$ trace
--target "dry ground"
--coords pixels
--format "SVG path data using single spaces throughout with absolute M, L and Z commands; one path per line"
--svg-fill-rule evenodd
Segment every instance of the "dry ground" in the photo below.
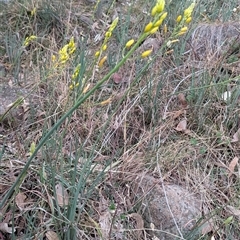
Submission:
M 14 235 L 16 239 L 154 239 L 146 223 L 141 200 L 147 196 L 139 196 L 136 187 L 140 179 L 149 178 L 157 180 L 162 183 L 179 185 L 200 199 L 207 211 L 203 217 L 206 221 L 211 220 L 210 227 L 195 234 L 197 226 L 184 239 L 237 239 L 239 235 L 240 210 L 239 122 L 239 76 L 240 72 L 239 47 L 240 37 L 239 8 L 235 1 L 224 3 L 211 3 L 200 0 L 195 11 L 191 31 L 170 49 L 158 51 L 175 26 L 175 18 L 186 6 L 171 1 L 167 6 L 169 14 L 167 34 L 162 30 L 143 43 L 123 66 L 54 131 L 41 148 L 31 163 L 23 182 L 3 205 L 1 210 L 0 239 L 10 239 Z M 0 3 L 4 11 L 1 11 L 0 62 L 6 70 L 6 75 L 0 78 L 0 83 L 9 85 L 10 90 L 17 87 L 26 91 L 24 103 L 0 122 L 0 197 L 1 201 L 24 167 L 31 153 L 31 146 L 41 140 L 65 112 L 72 107 L 79 95 L 78 90 L 70 91 L 71 75 L 79 62 L 84 70 L 79 81 L 90 88 L 114 67 L 115 63 L 121 59 L 123 46 L 131 38 L 137 38 L 148 21 L 148 13 L 154 1 L 100 1 L 98 6 L 88 0 L 64 2 L 52 1 L 13 1 L 9 3 Z M 107 64 L 101 69 L 91 68 L 96 50 L 101 46 L 105 33 L 115 16 L 119 16 L 119 23 L 109 43 Z M 69 63 L 62 69 L 55 69 L 51 58 L 73 35 L 77 42 L 77 51 Z M 156 56 L 147 60 L 138 58 L 140 52 L 150 47 L 154 48 Z M 36 34 L 37 40 L 26 47 L 22 47 L 25 37 Z M 37 13 L 30 15 L 35 6 Z M 111 102 L 102 103 L 111 97 Z

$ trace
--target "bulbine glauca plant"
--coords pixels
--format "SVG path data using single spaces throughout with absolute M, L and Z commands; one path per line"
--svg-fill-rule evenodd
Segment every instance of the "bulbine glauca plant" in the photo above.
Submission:
M 88 81 L 91 76 L 91 71 L 94 69 L 93 66 L 82 66 L 79 62 L 74 66 L 71 74 L 68 88 L 70 95 L 74 91 L 80 91 L 71 108 L 65 112 L 59 120 L 55 124 L 42 138 L 39 143 L 30 150 L 30 156 L 23 169 L 19 175 L 16 181 L 5 195 L 0 204 L 1 209 L 6 203 L 15 190 L 19 188 L 33 159 L 35 158 L 37 153 L 45 143 L 66 119 L 70 118 L 74 111 L 90 97 L 100 87 L 127 61 L 135 51 L 139 58 L 143 58 L 147 59 L 154 54 L 152 47 L 139 53 L 136 50 L 144 40 L 153 35 L 162 27 L 165 33 L 168 27 L 163 24 L 169 14 L 165 9 L 165 0 L 157 0 L 153 8 L 149 10 L 149 22 L 144 26 L 143 26 L 141 34 L 135 39 L 130 38 L 123 48 L 122 55 L 120 59 L 111 70 L 108 71 L 101 79 L 97 81 L 91 86 Z M 178 42 L 180 37 L 188 31 L 188 25 L 192 19 L 192 14 L 196 3 L 192 3 L 182 14 L 183 15 L 176 16 L 176 26 L 174 29 L 165 40 L 158 51 L 161 52 L 166 46 L 170 48 L 172 44 Z M 68 62 L 73 59 L 73 56 L 77 54 L 77 47 L 73 37 L 71 37 L 69 42 L 60 49 L 56 55 L 52 56 L 51 65 L 52 69 L 57 69 L 64 70 Z M 105 34 L 103 42 L 100 48 L 95 54 L 93 63 L 94 67 L 103 68 L 106 66 L 107 58 L 108 45 L 111 40 L 118 25 L 119 20 L 117 17 L 109 27 Z M 30 42 L 36 40 L 35 35 L 25 39 L 24 46 L 28 46 Z M 100 106 L 111 103 L 111 98 L 102 102 Z M 79 75 L 83 79 L 81 83 L 79 83 Z M 83 62 L 88 56 L 83 56 Z M 153 61 L 154 57 L 148 60 Z M 82 83 L 82 87 L 78 86 Z

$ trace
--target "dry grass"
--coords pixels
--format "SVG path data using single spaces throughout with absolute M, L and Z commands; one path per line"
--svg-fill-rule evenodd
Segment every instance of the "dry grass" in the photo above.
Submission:
M 189 235 L 186 239 L 237 239 L 239 232 L 239 162 L 233 170 L 230 162 L 239 155 L 239 141 L 231 142 L 239 128 L 239 25 L 236 21 L 222 24 L 199 24 L 194 30 L 187 43 L 184 37 L 173 52 L 165 55 L 161 54 L 143 71 L 148 61 L 135 58 L 138 52 L 119 70 L 117 82 L 113 77 L 108 81 L 63 123 L 41 149 L 32 163 L 20 188 L 1 210 L 1 222 L 7 223 L 11 230 L 11 223 L 16 228 L 15 235 L 18 239 L 54 239 L 51 234 L 58 234 L 59 239 L 153 239 L 146 226 L 141 204 L 144 194 L 139 197 L 140 183 L 154 179 L 183 186 L 201 199 L 208 211 L 206 219 L 210 218 L 214 224 L 212 228 L 200 236 Z M 94 17 L 94 5 L 84 1 L 68 3 L 53 1 L 53 3 L 38 1 L 36 3 L 14 2 L 4 6 L 6 10 L 1 21 L 8 18 L 9 26 L 1 25 L 0 43 L 4 46 L 0 51 L 4 53 L 0 60 L 8 70 L 8 76 L 0 80 L 13 84 L 19 84 L 30 93 L 22 107 L 23 118 L 13 123 L 5 122 L 0 124 L 0 150 L 1 170 L 0 199 L 4 196 L 23 168 L 29 156 L 29 149 L 32 142 L 37 143 L 75 101 L 78 93 L 69 94 L 69 86 L 72 72 L 77 63 L 83 61 L 81 53 L 64 70 L 47 72 L 51 59 L 72 35 L 78 40 L 78 54 L 83 52 L 88 56 L 84 63 L 86 68 L 91 65 L 95 51 L 100 47 L 106 30 L 117 11 L 121 22 L 110 44 L 108 65 L 98 71 L 88 72 L 88 83 L 92 86 L 111 69 L 115 62 L 121 58 L 121 49 L 130 36 L 137 36 L 147 20 L 145 12 L 152 4 L 143 2 L 142 9 L 116 1 L 97 10 Z M 57 183 L 61 183 L 69 196 L 72 206 L 61 206 L 55 187 Z M 34 34 L 38 36 L 38 40 L 25 49 L 20 48 L 25 37 Z M 232 98 L 225 102 L 221 95 L 226 91 L 232 91 Z M 160 45 L 163 40 L 161 32 L 154 36 L 156 44 Z M 180 131 L 176 130 L 179 123 L 185 119 L 188 125 Z M 4 230 L 0 235 L 0 239 L 10 239 L 11 235 Z M 37 8 L 36 16 L 31 17 L 29 12 L 35 5 Z M 112 102 L 104 105 L 99 104 L 111 96 Z M 232 216 L 231 222 L 225 221 Z

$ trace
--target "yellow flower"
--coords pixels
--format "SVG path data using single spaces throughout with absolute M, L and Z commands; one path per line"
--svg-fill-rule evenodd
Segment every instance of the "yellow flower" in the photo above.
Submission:
M 144 32 L 146 33 L 150 31 L 151 31 L 152 27 L 153 27 L 153 23 L 151 22 L 149 22 L 145 27 Z
M 154 27 L 159 27 L 167 16 L 167 12 L 166 11 L 154 25 Z
M 68 49 L 68 45 L 66 45 L 61 49 L 59 51 L 59 59 L 62 64 L 66 62 L 69 58 Z
M 147 57 L 152 53 L 152 49 L 144 51 L 141 55 L 142 58 L 146 58 Z
M 75 46 L 74 38 L 72 37 L 69 42 L 67 46 L 68 46 L 68 52 L 70 55 L 74 53 L 76 49 L 76 44 Z
M 36 7 L 34 7 L 32 11 L 30 13 L 31 17 L 32 16 L 36 15 Z
M 69 55 L 67 54 L 61 54 L 59 58 L 60 62 L 63 64 L 68 61 L 69 57 Z
M 28 46 L 30 42 L 31 42 L 37 39 L 38 38 L 34 35 L 30 35 L 32 36 L 26 38 L 24 42 L 24 46 Z
M 66 55 L 67 54 L 68 46 L 69 45 L 65 45 L 64 47 L 59 50 L 59 55 Z
M 71 80 L 75 80 L 78 76 L 80 71 L 81 64 L 78 64 L 74 71 L 74 72 L 71 77 L 73 79 Z
M 77 83 L 73 82 L 69 87 L 70 90 L 74 90 L 73 89 L 78 87 L 79 85 L 79 83 Z
M 184 18 L 186 19 L 190 17 L 191 17 L 193 10 L 195 6 L 195 3 L 192 3 L 188 8 L 184 10 Z
M 182 20 L 182 16 L 180 15 L 179 15 L 176 20 L 177 24 L 178 23 Z
M 157 13 L 161 13 L 164 9 L 165 5 L 165 0 L 157 0 L 157 5 L 156 3 L 157 11 L 156 9 Z
M 125 47 L 130 48 L 134 43 L 135 42 L 134 39 L 129 40 L 126 44 Z
M 104 57 L 100 60 L 98 65 L 100 68 L 104 66 L 103 65 L 107 59 L 107 56 Z
M 105 42 L 107 42 L 107 41 L 112 35 L 113 30 L 114 30 L 117 25 L 118 21 L 119 18 L 117 17 L 112 23 L 109 28 L 109 29 L 105 34 Z

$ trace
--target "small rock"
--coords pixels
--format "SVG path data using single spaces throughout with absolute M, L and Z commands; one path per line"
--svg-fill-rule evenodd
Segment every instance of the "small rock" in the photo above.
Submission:
M 202 202 L 198 199 L 196 195 L 190 192 L 183 187 L 176 185 L 172 185 L 168 184 L 164 185 L 164 191 L 161 183 L 154 183 L 155 179 L 150 177 L 147 181 L 143 180 L 141 183 L 142 194 L 144 193 L 148 193 L 143 201 L 144 211 L 144 217 L 146 221 L 146 226 L 144 227 L 151 228 L 153 225 L 155 230 L 150 232 L 152 235 L 162 240 L 171 240 L 178 239 L 177 237 L 183 237 L 190 233 L 192 229 L 195 225 L 197 221 L 201 218 L 202 212 Z

